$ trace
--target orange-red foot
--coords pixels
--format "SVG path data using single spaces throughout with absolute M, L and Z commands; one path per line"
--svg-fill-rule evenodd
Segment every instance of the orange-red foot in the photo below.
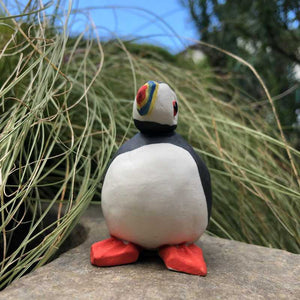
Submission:
M 159 254 L 168 269 L 182 272 L 195 275 L 206 276 L 207 270 L 206 264 L 204 260 L 203 255 L 201 248 L 194 244 L 186 245 L 182 244 L 177 246 L 165 246 L 159 249 Z
M 139 248 L 135 245 L 131 243 L 124 243 L 123 241 L 113 237 L 112 237 L 105 240 L 95 243 L 91 246 L 90 257 L 92 264 L 98 266 L 111 266 L 127 264 L 135 262 L 138 258 L 139 254 Z

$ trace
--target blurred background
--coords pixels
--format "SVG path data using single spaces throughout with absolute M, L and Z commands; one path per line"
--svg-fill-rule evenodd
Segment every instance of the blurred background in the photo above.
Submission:
M 144 1 L 134 0 L 123 1 L 119 0 L 75 0 L 71 2 L 64 0 L 56 3 L 60 9 L 56 11 L 63 15 L 67 14 L 68 6 L 72 7 L 68 29 L 71 35 L 79 34 L 88 27 L 92 20 L 102 41 L 113 40 L 117 38 L 141 45 L 146 44 L 154 45 L 163 49 L 173 55 L 189 55 L 196 64 L 205 61 L 218 73 L 234 77 L 241 84 L 242 88 L 254 97 L 253 104 L 259 111 L 261 103 L 255 103 L 265 99 L 264 93 L 256 84 L 255 79 L 248 76 L 245 68 L 240 63 L 213 49 L 197 43 L 199 41 L 208 43 L 230 52 L 244 59 L 254 67 L 263 79 L 275 103 L 283 129 L 288 139 L 299 149 L 300 123 L 300 91 L 299 87 L 300 77 L 300 5 L 298 0 L 260 0 L 250 1 L 218 0 L 214 1 L 200 0 L 167 0 L 159 2 L 155 0 Z M 19 13 L 29 4 L 27 0 L 5 2 L 12 13 Z M 50 6 L 45 11 L 50 14 L 54 12 L 54 2 L 44 2 L 45 7 Z
M 80 217 L 91 204 L 98 205 L 100 211 L 102 176 L 111 157 L 118 147 L 137 132 L 131 118 L 132 102 L 139 87 L 148 80 L 158 80 L 168 83 L 179 97 L 179 123 L 177 131 L 186 138 L 206 163 L 211 173 L 214 204 L 207 234 L 253 244 L 282 249 L 295 253 L 300 253 L 300 42 L 300 4 L 298 0 L 239 0 L 166 0 L 162 1 L 114 0 L 43 1 L 39 0 L 0 0 L 0 225 L 0 288 L 4 288 L 15 279 L 46 263 L 60 253 L 78 242 L 72 242 L 72 232 L 84 239 L 84 234 L 76 232 Z

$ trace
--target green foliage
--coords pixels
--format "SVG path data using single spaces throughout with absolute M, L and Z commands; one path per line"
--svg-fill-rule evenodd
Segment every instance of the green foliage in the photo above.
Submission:
M 154 45 L 148 44 L 138 44 L 130 42 L 124 42 L 124 44 L 128 51 L 132 54 L 140 56 L 140 57 L 158 60 L 162 62 L 165 62 L 176 63 L 176 56 L 173 55 L 166 50 L 160 47 Z
M 224 1 L 210 0 L 182 0 L 183 5 L 187 6 L 202 41 L 212 44 L 238 55 L 252 64 L 262 77 L 273 96 L 283 93 L 286 95 L 276 102 L 281 122 L 286 130 L 286 134 L 292 134 L 291 126 L 295 121 L 295 111 L 297 107 L 295 89 L 291 89 L 289 93 L 285 92 L 293 85 L 300 87 L 294 77 L 293 68 L 296 64 L 300 64 L 299 48 L 300 42 L 300 10 L 299 1 L 289 0 L 273 0 L 263 1 L 259 0 L 251 1 L 244 0 L 240 1 L 228 0 Z M 247 70 L 238 63 L 227 56 L 204 47 L 202 49 L 210 59 L 212 66 L 222 68 L 223 72 L 226 70 L 235 72 L 238 78 L 245 78 Z M 265 96 L 261 89 L 257 87 L 255 79 L 251 80 L 237 80 L 237 84 L 241 85 L 255 97 L 260 99 Z
M 30 26 L 30 36 L 13 18 L 11 27 L 18 40 L 8 39 L 0 53 L 1 78 L 0 99 L 0 211 L 1 225 L 0 250 L 2 257 L 0 276 L 1 288 L 28 271 L 47 262 L 59 248 L 91 201 L 99 202 L 101 194 L 101 177 L 113 152 L 125 141 L 137 132 L 131 119 L 132 101 L 139 86 L 150 79 L 164 81 L 174 88 L 179 98 L 179 122 L 178 131 L 187 138 L 208 165 L 212 178 L 214 204 L 208 233 L 218 236 L 271 247 L 279 248 L 298 253 L 300 248 L 299 225 L 299 182 L 300 152 L 284 142 L 273 120 L 277 115 L 268 101 L 257 101 L 253 106 L 253 95 L 247 93 L 229 77 L 217 76 L 207 64 L 196 65 L 179 57 L 172 57 L 166 51 L 153 47 L 130 44 L 117 40 L 102 44 L 94 36 L 98 35 L 91 27 L 90 36 L 69 37 L 67 33 L 68 23 L 63 24 L 55 30 L 49 30 L 48 23 L 41 17 L 38 23 L 32 14 L 34 26 Z M 56 219 L 49 224 L 47 218 L 51 212 L 56 212 Z M 256 79 L 249 71 L 247 77 Z M 19 230 L 22 226 L 22 236 Z

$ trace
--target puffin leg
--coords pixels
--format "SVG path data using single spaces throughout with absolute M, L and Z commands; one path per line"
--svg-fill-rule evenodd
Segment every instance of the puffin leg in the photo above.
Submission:
M 206 276 L 207 272 L 207 268 L 203 256 L 202 249 L 194 244 L 182 244 L 178 245 L 164 246 L 159 249 L 159 254 L 168 269 L 195 275 Z
M 91 246 L 90 255 L 90 259 L 92 264 L 98 266 L 113 266 L 127 264 L 135 262 L 138 259 L 140 251 L 139 247 L 129 242 L 125 242 L 121 240 L 114 237 L 112 237 L 95 243 Z

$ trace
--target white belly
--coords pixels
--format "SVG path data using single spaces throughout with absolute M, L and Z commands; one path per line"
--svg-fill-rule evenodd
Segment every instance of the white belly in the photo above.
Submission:
M 102 192 L 102 207 L 104 215 L 110 234 L 124 240 L 129 241 L 150 249 L 169 244 L 177 244 L 187 242 L 193 242 L 199 238 L 205 230 L 207 225 L 207 207 L 204 193 L 196 163 L 190 154 L 182 148 L 168 143 L 147 145 L 122 154 L 116 157 L 111 164 L 105 177 Z

